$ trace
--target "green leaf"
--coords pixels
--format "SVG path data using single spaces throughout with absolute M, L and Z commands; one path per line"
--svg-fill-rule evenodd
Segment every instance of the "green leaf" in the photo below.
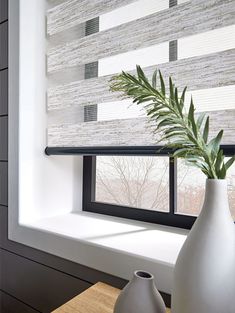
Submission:
M 209 130 L 209 115 L 206 120 L 205 127 L 204 125 L 203 138 L 203 139 L 206 144 L 208 140 Z
M 171 77 L 169 77 L 169 81 L 170 95 L 170 99 L 174 100 L 174 87 Z
M 197 124 L 196 126 L 194 115 L 195 107 L 194 109 L 193 99 L 191 98 L 190 106 L 188 116 L 188 121 L 189 125 L 191 124 L 194 137 L 197 139 L 198 135 Z
M 225 164 L 225 169 L 228 170 L 233 164 L 235 160 L 235 155 L 229 159 Z
M 182 108 L 179 102 L 178 95 L 178 90 L 179 89 L 175 88 L 175 102 L 177 109 L 177 110 L 179 113 L 181 117 L 183 117 L 182 110 Z
M 221 168 L 222 163 L 224 159 L 223 153 L 223 149 L 222 151 L 221 149 L 217 155 L 216 161 L 215 163 L 215 167 L 216 173 L 219 173 Z
M 191 100 L 188 114 L 188 118 L 190 122 L 191 122 L 194 117 L 194 110 L 195 112 L 193 101 L 191 97 Z
M 189 157 L 187 155 L 186 159 L 187 163 L 188 163 L 200 168 L 202 170 L 208 173 L 209 173 L 210 170 L 209 169 L 208 164 L 197 158 Z
M 226 169 L 224 164 L 223 164 L 218 177 L 220 179 L 225 179 L 226 175 Z
M 158 70 L 156 69 L 153 74 L 152 77 L 152 87 L 156 89 L 157 81 L 157 76 Z
M 181 95 L 180 101 L 182 106 L 184 105 L 186 91 L 187 89 L 187 85 L 183 90 L 182 94 Z
M 189 134 L 187 134 L 188 137 L 191 142 L 195 145 L 199 144 L 198 143 L 196 139 L 192 136 Z
M 210 152 L 211 150 L 212 158 L 214 159 L 219 151 L 220 147 L 220 143 L 223 135 L 223 130 L 219 131 L 219 132 L 216 137 L 211 140 L 208 145 L 208 148 Z
M 159 74 L 161 87 L 161 91 L 164 97 L 165 97 L 165 84 L 160 70 L 159 69 Z
M 174 136 L 175 137 L 177 138 L 182 135 L 182 132 L 177 131 L 173 131 L 173 132 L 166 134 L 165 133 L 165 138 L 167 138 L 167 139 Z
M 235 157 L 231 158 L 228 162 L 224 163 L 224 155 L 222 150 L 220 150 L 220 144 L 223 133 L 221 130 L 208 144 L 209 130 L 209 117 L 205 118 L 205 114 L 201 114 L 195 120 L 195 109 L 192 98 L 188 114 L 184 115 L 186 86 L 179 99 L 178 90 L 174 85 L 170 76 L 169 79 L 169 91 L 167 96 L 166 92 L 165 85 L 161 72 L 159 72 L 160 80 L 160 87 L 157 86 L 157 70 L 153 73 L 151 85 L 140 66 L 136 67 L 137 72 L 136 76 L 126 72 L 114 76 L 111 80 L 110 90 L 115 91 L 120 91 L 125 95 L 133 99 L 134 104 L 139 104 L 143 103 L 148 117 L 155 129 L 154 132 L 160 132 L 163 137 L 168 141 L 167 146 L 179 149 L 186 149 L 175 153 L 185 158 L 192 164 L 198 167 L 209 178 L 221 178 L 225 177 L 227 168 L 231 166 L 234 161 Z
M 174 124 L 175 123 L 168 120 L 170 119 L 165 119 L 161 120 L 157 126 L 157 129 L 160 129 L 162 127 Z
M 144 81 L 145 83 L 147 80 L 147 79 L 143 71 L 139 65 L 136 65 L 137 74 L 139 79 Z
M 178 157 L 182 157 L 186 155 L 190 150 L 187 148 L 182 148 L 177 150 L 173 153 L 173 157 L 176 157 L 174 158 Z
M 198 116 L 197 123 L 196 121 L 198 128 L 199 129 L 200 129 L 206 115 L 206 113 L 202 113 Z
M 181 127 L 177 127 L 173 126 L 175 127 L 170 127 L 167 129 L 165 131 L 166 134 L 176 131 L 178 131 L 182 133 L 183 134 L 185 134 L 185 132 L 183 128 Z

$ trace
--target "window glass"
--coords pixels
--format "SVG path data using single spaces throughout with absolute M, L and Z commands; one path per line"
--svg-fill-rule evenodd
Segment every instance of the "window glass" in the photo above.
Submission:
M 95 201 L 127 206 L 135 208 L 145 209 L 159 211 L 169 211 L 169 158 L 167 157 L 112 156 L 98 156 L 96 159 L 96 192 Z
M 201 171 L 194 167 L 187 165 L 184 160 L 178 160 L 177 167 L 177 213 L 198 216 L 202 207 L 204 195 L 206 177 Z M 229 170 L 227 175 L 228 189 L 230 209 L 233 216 L 235 220 L 235 164 Z

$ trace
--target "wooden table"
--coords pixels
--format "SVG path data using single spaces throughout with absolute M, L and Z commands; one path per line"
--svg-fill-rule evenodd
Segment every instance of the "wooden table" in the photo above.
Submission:
M 114 305 L 119 294 L 120 290 L 103 283 L 99 282 L 91 287 L 62 306 L 51 313 L 113 313 Z M 171 313 L 168 308 L 166 313 Z

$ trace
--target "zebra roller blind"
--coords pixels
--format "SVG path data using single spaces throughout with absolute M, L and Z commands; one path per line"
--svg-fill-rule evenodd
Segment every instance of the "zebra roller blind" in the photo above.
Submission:
M 119 94 L 109 92 L 109 81 L 112 76 L 122 70 L 134 72 L 136 64 L 141 65 L 149 76 L 158 67 L 166 79 L 170 74 L 180 89 L 188 85 L 188 98 L 193 95 L 197 112 L 209 112 L 211 116 L 211 129 L 212 135 L 221 127 L 225 131 L 223 144 L 234 144 L 235 122 L 235 0 L 229 0 L 169 0 L 66 0 L 62 1 L 50 1 L 47 13 L 47 38 L 48 42 L 47 59 L 48 86 L 47 95 L 48 125 L 48 147 L 55 147 L 136 146 L 154 145 L 157 139 L 153 135 L 147 121 L 144 111 L 132 104 L 130 99 L 121 99 Z

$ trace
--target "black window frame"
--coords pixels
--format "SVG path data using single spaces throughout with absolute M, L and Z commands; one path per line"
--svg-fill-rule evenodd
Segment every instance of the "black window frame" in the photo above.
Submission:
M 173 151 L 159 146 L 155 146 L 153 147 L 110 147 L 94 148 L 84 150 L 83 167 L 83 211 L 118 217 L 152 223 L 187 229 L 191 229 L 197 217 L 178 213 L 177 210 L 177 161 L 171 157 Z M 95 201 L 96 168 L 96 155 L 100 155 L 139 156 L 169 156 L 169 212 L 164 212 L 148 210 L 140 208 L 136 208 Z M 235 155 L 235 145 L 223 145 L 221 146 L 226 156 L 230 156 Z

